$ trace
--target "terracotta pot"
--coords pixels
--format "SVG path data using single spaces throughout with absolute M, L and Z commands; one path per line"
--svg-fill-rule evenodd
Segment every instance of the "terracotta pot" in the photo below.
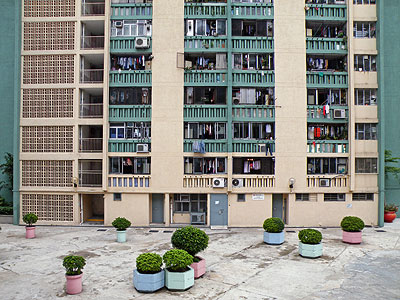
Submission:
M 390 223 L 394 222 L 393 221 L 396 217 L 396 212 L 392 211 L 385 211 L 384 214 L 384 222 Z
M 194 271 L 194 277 L 195 279 L 199 278 L 205 274 L 206 270 L 206 260 L 200 257 L 197 257 L 201 260 L 199 262 L 195 262 L 190 265 L 191 269 L 192 267 Z
M 362 232 L 351 232 L 341 231 L 343 232 L 342 237 L 342 241 L 346 243 L 353 244 L 360 244 L 362 241 Z
M 35 227 L 33 226 L 27 226 L 25 227 L 26 229 L 26 238 L 28 239 L 35 238 Z
M 67 282 L 66 285 L 66 290 L 67 294 L 72 294 L 70 295 L 78 294 L 82 292 L 82 279 L 83 273 L 79 274 L 81 275 L 71 275 L 73 276 L 66 275 Z

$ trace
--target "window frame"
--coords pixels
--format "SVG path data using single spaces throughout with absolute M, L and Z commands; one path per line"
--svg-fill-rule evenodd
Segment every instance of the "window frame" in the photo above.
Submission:
M 359 158 L 355 158 L 355 173 L 358 174 L 377 174 L 378 172 L 378 160 L 377 158 L 373 158 L 357 157 Z

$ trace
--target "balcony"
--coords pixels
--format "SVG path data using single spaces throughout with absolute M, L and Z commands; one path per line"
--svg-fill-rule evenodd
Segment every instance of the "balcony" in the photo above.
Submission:
M 104 36 L 83 36 L 81 39 L 81 49 L 89 50 L 94 49 L 104 49 Z
M 347 5 L 339 5 L 317 4 L 306 4 L 306 20 L 314 20 L 323 21 L 321 20 L 328 21 L 326 20 L 333 21 L 347 21 Z
M 184 175 L 183 182 L 183 187 L 186 188 L 213 188 L 213 180 L 215 177 L 228 179 L 226 174 L 213 174 L 211 175 Z
M 184 78 L 184 82 L 186 86 L 218 86 L 227 85 L 227 75 L 226 71 L 210 70 L 185 70 Z
M 271 37 L 259 37 L 261 36 L 253 37 L 239 37 L 236 36 L 232 37 L 232 48 L 234 52 L 273 52 L 274 50 L 274 39 Z
M 348 72 L 332 72 L 320 71 L 322 72 L 314 71 L 307 71 L 307 88 L 348 88 Z
M 275 176 L 273 175 L 233 175 L 233 179 L 242 179 L 243 181 L 243 188 L 250 189 L 258 189 L 273 188 L 275 185 Z M 235 190 L 241 187 L 233 187 Z
M 111 3 L 111 20 L 123 20 L 136 19 L 134 20 L 143 19 L 152 19 L 152 3 L 125 3 L 121 4 Z
M 227 109 L 226 105 L 184 105 L 184 120 L 187 121 L 215 121 L 213 122 L 227 121 Z
M 349 148 L 348 141 L 342 140 L 308 140 L 307 143 L 307 153 L 341 153 L 339 154 L 347 153 L 349 152 Z
M 306 37 L 306 44 L 307 54 L 347 54 L 347 41 L 343 38 L 334 38 L 314 37 Z
M 108 151 L 111 152 L 128 152 L 132 153 L 133 152 L 137 152 L 137 145 L 140 144 L 148 144 L 150 147 L 151 141 L 151 139 L 142 139 L 134 140 L 130 139 L 122 140 L 117 140 L 109 139 L 108 144 Z M 149 149 L 149 153 L 150 151 L 152 149 Z
M 108 187 L 113 188 L 149 188 L 150 186 L 150 182 L 151 176 L 149 175 L 109 175 L 108 178 Z
M 329 113 L 324 112 L 324 105 L 307 105 L 307 122 L 330 123 L 344 123 L 348 122 L 349 114 L 348 106 L 337 106 L 329 105 Z
M 274 8 L 272 3 L 232 3 L 232 18 L 243 19 L 274 19 Z
M 273 87 L 275 78 L 274 77 L 274 71 L 264 70 L 233 70 L 232 74 L 233 78 L 233 85 L 247 87 Z
M 275 117 L 275 106 L 269 105 L 233 105 L 232 112 L 233 121 L 274 121 Z
M 325 189 L 330 187 L 331 188 L 348 188 L 350 183 L 350 180 L 348 175 L 307 175 L 307 187 L 310 188 L 320 188 Z M 326 182 L 330 182 L 328 186 L 324 185 L 323 187 L 321 184 L 321 180 L 319 179 L 328 179 L 322 181 Z
M 82 3 L 82 16 L 104 16 L 105 12 L 105 3 L 98 0 L 95 1 L 97 2 L 94 2 L 86 1 Z
M 86 187 L 101 187 L 102 185 L 102 161 L 100 160 L 79 160 L 79 186 Z
M 227 141 L 225 140 L 204 140 L 205 146 L 205 152 L 227 152 Z M 184 152 L 193 152 L 193 143 L 195 140 L 184 139 Z
M 80 83 L 92 84 L 96 84 L 103 83 L 104 70 L 102 69 L 86 69 L 81 71 Z
M 151 70 L 139 70 L 135 71 L 110 71 L 110 87 L 127 87 L 138 86 L 143 87 L 148 86 L 150 87 L 152 83 L 152 75 Z
M 103 128 L 100 124 L 100 126 L 96 125 L 83 125 L 79 126 L 79 152 L 92 152 L 90 153 L 98 152 L 102 152 L 103 146 L 102 148 L 103 140 L 102 138 L 103 134 Z
M 92 103 L 90 104 L 80 104 L 80 112 L 79 117 L 82 118 L 102 118 L 103 114 L 103 104 L 101 103 Z
M 151 121 L 151 105 L 109 105 L 109 122 L 136 121 Z
M 232 143 L 233 144 L 233 148 L 232 152 L 245 153 L 264 153 L 264 155 L 267 151 L 266 147 L 270 147 L 270 152 L 275 152 L 275 142 L 271 140 L 236 140 L 234 139 Z
M 147 38 L 150 42 L 150 47 L 148 48 L 135 49 L 135 41 L 136 37 L 111 37 L 110 40 L 110 53 L 116 54 L 121 53 L 125 54 L 128 53 L 132 53 L 149 54 L 152 52 L 151 43 L 151 39 L 152 38 L 148 37 Z
M 205 18 L 209 19 L 216 18 L 225 18 L 227 17 L 227 13 L 226 4 L 216 3 L 185 3 L 184 12 L 184 17 L 187 18 Z
M 223 52 L 227 51 L 227 41 L 226 37 L 203 36 L 185 36 L 185 40 L 184 45 L 185 52 Z

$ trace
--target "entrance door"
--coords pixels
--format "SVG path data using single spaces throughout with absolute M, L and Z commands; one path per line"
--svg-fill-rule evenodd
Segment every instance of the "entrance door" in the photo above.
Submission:
M 162 194 L 152 194 L 152 223 L 164 223 L 164 195 Z
M 276 217 L 282 219 L 283 221 L 283 195 L 281 194 L 273 194 L 272 207 L 272 217 Z
M 228 195 L 226 194 L 211 194 L 210 197 L 210 225 L 213 226 L 227 226 L 228 224 Z

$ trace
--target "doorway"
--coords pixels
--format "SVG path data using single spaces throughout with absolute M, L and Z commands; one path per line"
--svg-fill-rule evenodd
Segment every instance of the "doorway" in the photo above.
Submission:
M 81 194 L 81 223 L 99 225 L 104 225 L 104 199 L 103 194 Z
M 152 194 L 152 223 L 164 223 L 164 194 Z

